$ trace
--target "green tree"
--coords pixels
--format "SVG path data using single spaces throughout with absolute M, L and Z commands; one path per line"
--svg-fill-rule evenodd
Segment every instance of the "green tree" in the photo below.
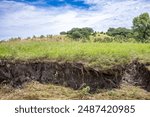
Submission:
M 150 39 L 150 17 L 148 13 L 145 13 L 141 14 L 141 15 L 134 18 L 133 21 L 133 27 L 132 27 L 134 32 L 134 36 L 137 37 L 135 38 L 142 42 L 144 42 L 149 39 Z
M 89 39 L 89 36 L 95 31 L 91 28 L 87 27 L 83 28 L 73 28 L 69 31 L 67 31 L 67 35 L 72 38 L 76 40 L 85 39 L 83 40 Z
M 107 32 L 108 35 L 111 36 L 118 37 L 127 38 L 131 38 L 132 36 L 132 31 L 133 30 L 122 27 L 118 27 L 120 28 L 109 28 Z
M 61 34 L 59 35 L 64 35 L 68 34 L 64 31 L 63 31 L 59 33 Z
M 45 38 L 45 36 L 43 35 L 41 35 L 40 38 Z
M 74 39 L 78 39 L 82 38 L 82 34 L 80 32 L 76 30 L 77 31 L 73 31 L 71 35 L 72 38 Z

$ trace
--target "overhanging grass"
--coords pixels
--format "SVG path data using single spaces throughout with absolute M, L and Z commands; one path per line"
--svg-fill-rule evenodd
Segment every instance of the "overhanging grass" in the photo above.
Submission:
M 104 67 L 108 67 L 119 64 L 124 64 L 134 59 L 138 58 L 143 61 L 149 61 L 150 63 L 150 44 L 132 43 L 90 43 L 70 42 L 59 42 L 39 41 L 21 41 L 19 42 L 11 42 L 1 43 L 0 46 L 0 58 L 11 58 L 25 60 L 32 59 L 41 58 L 45 57 L 51 59 L 67 61 L 81 61 L 89 63 L 89 65 L 99 66 Z

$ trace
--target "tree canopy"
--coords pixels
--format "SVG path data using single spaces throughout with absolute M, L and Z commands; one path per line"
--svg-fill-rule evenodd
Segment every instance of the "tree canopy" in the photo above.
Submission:
M 150 17 L 148 13 L 144 13 L 138 16 L 133 19 L 133 25 L 132 30 L 133 28 L 135 38 L 143 42 L 149 39 L 150 39 Z
M 108 35 L 111 36 L 119 36 L 124 38 L 128 38 L 132 37 L 132 31 L 133 30 L 122 27 L 118 27 L 120 28 L 109 28 L 107 32 Z
M 72 38 L 76 40 L 83 39 L 89 39 L 89 36 L 95 31 L 91 28 L 87 27 L 83 28 L 73 28 L 69 31 L 67 31 L 67 35 Z

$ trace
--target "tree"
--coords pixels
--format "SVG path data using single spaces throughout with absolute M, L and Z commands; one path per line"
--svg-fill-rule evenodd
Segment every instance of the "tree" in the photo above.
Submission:
M 45 38 L 45 36 L 43 35 L 41 35 L 40 38 Z
M 141 15 L 134 18 L 133 21 L 133 27 L 132 27 L 134 32 L 134 36 L 137 37 L 135 38 L 142 42 L 146 41 L 146 40 L 150 39 L 150 17 L 148 13 L 145 13 L 141 14 Z
M 59 35 L 64 35 L 68 34 L 64 31 L 63 31 L 59 33 L 61 34 Z
M 132 31 L 133 30 L 122 27 L 118 27 L 120 28 L 109 28 L 107 32 L 108 35 L 111 36 L 118 37 L 127 38 L 131 38 L 132 36 Z
M 32 39 L 35 39 L 36 37 L 37 36 L 33 35 Z
M 82 38 L 82 34 L 78 31 L 73 31 L 71 35 L 73 37 L 71 38 L 77 39 Z
M 95 31 L 91 28 L 86 27 L 84 28 L 73 28 L 69 31 L 67 31 L 67 35 L 72 38 L 76 40 L 82 39 L 86 40 L 84 39 L 89 39 L 89 36 Z

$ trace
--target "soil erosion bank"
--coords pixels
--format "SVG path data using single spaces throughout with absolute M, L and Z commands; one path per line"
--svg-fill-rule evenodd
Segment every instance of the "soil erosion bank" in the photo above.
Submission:
M 19 87 L 23 85 L 23 83 L 28 82 L 33 80 L 38 81 L 41 83 L 51 83 L 73 88 L 74 89 L 80 89 L 86 86 L 89 86 L 91 92 L 96 91 L 96 89 L 106 89 L 119 88 L 122 83 L 123 83 L 140 86 L 148 91 L 150 91 L 150 71 L 148 68 L 149 64 L 143 64 L 137 61 L 132 62 L 127 65 L 122 66 L 118 66 L 105 70 L 97 70 L 93 68 L 89 67 L 85 67 L 84 64 L 80 63 L 62 62 L 42 61 L 34 60 L 25 61 L 5 60 L 0 60 L 0 84 L 9 84 L 14 87 Z

